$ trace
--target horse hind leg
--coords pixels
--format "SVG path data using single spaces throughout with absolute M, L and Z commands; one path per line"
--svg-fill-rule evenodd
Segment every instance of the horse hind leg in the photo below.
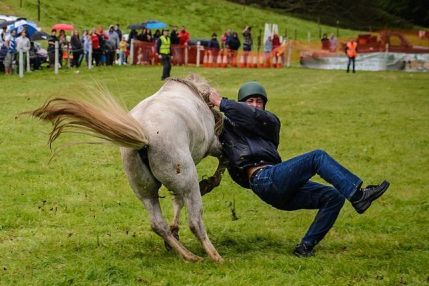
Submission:
M 211 242 L 209 238 L 205 229 L 202 217 L 202 211 L 203 213 L 202 204 L 202 199 L 199 190 L 198 186 L 198 182 L 196 182 L 196 188 L 193 188 L 191 192 L 187 194 L 184 198 L 188 211 L 188 216 L 190 228 L 191 230 L 201 243 L 203 247 L 211 259 L 216 262 L 223 262 L 223 259 L 217 251 Z
M 176 238 L 172 233 L 169 228 L 165 220 L 162 215 L 161 209 L 158 197 L 154 198 L 144 198 L 143 203 L 148 211 L 151 217 L 151 226 L 153 231 L 157 234 L 164 239 L 165 242 L 181 256 L 184 260 L 194 262 L 202 260 L 202 258 L 194 254 L 184 247 Z
M 152 230 L 164 239 L 168 244 L 173 249 L 185 260 L 190 261 L 198 261 L 202 259 L 201 257 L 197 256 L 185 248 L 174 236 L 171 232 L 163 216 L 159 202 L 158 195 L 158 191 L 161 185 L 155 178 L 147 167 L 141 160 L 137 152 L 137 151 L 125 148 L 121 148 L 121 152 L 125 171 L 127 175 L 130 185 L 136 195 L 142 202 L 150 216 Z
M 182 210 L 184 204 L 183 200 L 181 196 L 175 195 L 173 201 L 173 218 L 172 222 L 170 226 L 170 230 L 173 236 L 179 241 L 179 232 L 180 216 L 181 208 Z M 165 246 L 168 251 L 172 250 L 171 246 L 165 241 Z

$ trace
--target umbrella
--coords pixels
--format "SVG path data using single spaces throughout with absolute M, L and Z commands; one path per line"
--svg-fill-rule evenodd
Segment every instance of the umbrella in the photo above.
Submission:
M 53 24 L 52 29 L 60 30 L 69 31 L 70 31 L 74 30 L 74 26 L 70 24 L 59 23 L 54 25 Z
M 161 29 L 167 27 L 167 25 L 166 23 L 155 20 L 150 20 L 143 23 L 146 28 L 149 29 Z
M 17 21 L 14 20 L 12 21 L 6 21 L 0 22 L 0 28 L 8 27 L 8 26 L 13 24 Z
M 47 33 L 40 31 L 38 31 L 34 33 L 30 38 L 31 41 L 43 40 L 47 40 L 49 36 Z
M 132 24 L 128 25 L 128 29 L 134 30 L 141 29 L 145 28 L 145 27 L 144 23 L 134 23 L 136 24 Z
M 35 23 L 30 21 L 24 20 L 19 20 L 13 23 L 14 24 L 9 25 L 7 29 L 8 31 L 17 30 L 17 33 L 21 33 L 25 28 L 27 32 L 27 36 L 30 37 L 36 32 L 39 30 L 39 29 Z

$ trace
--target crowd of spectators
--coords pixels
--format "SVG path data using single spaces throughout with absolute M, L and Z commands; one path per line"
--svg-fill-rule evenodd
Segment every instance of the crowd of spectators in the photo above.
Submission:
M 127 64 L 130 51 L 131 41 L 134 40 L 156 44 L 163 31 L 159 29 L 153 31 L 147 28 L 139 29 L 131 29 L 128 35 L 124 35 L 119 24 L 112 25 L 106 30 L 99 26 L 90 30 L 83 30 L 82 34 L 77 30 L 71 31 L 69 35 L 63 30 L 52 29 L 47 42 L 47 60 L 35 56 L 40 45 L 30 41 L 26 35 L 25 29 L 18 34 L 14 31 L 6 34 L 6 30 L 0 31 L 0 68 L 4 69 L 6 74 L 11 74 L 14 66 L 16 66 L 18 52 L 23 49 L 25 56 L 30 50 L 31 69 L 39 69 L 42 63 L 46 61 L 48 68 L 54 68 L 56 41 L 58 46 L 58 64 L 59 68 L 66 66 L 79 68 L 84 60 L 86 65 L 105 66 L 116 64 L 123 65 Z M 251 26 L 246 26 L 240 35 L 236 31 L 227 30 L 218 38 L 217 32 L 213 32 L 210 39 L 203 42 L 203 46 L 212 49 L 227 49 L 232 52 L 237 52 L 241 47 L 245 53 L 254 50 Z M 170 34 L 171 44 L 181 46 L 192 45 L 191 37 L 185 26 L 178 27 L 173 25 Z M 266 40 L 263 47 L 265 54 L 269 53 L 281 44 L 279 36 L 275 34 Z M 260 46 L 259 42 L 258 51 Z

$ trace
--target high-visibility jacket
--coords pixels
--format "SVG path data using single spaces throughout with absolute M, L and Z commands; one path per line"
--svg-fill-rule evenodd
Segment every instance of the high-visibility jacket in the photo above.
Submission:
M 347 48 L 346 52 L 348 57 L 353 58 L 357 56 L 357 42 L 355 41 L 350 41 L 346 43 Z
M 169 37 L 162 36 L 158 39 L 161 41 L 160 50 L 159 48 L 159 53 L 162 54 L 169 55 L 170 53 L 171 42 Z

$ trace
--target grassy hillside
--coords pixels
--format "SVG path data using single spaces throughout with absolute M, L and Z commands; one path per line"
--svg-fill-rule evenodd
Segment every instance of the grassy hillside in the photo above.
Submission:
M 0 285 L 229 285 L 233 286 L 268 285 L 427 285 L 429 260 L 428 221 L 428 159 L 429 73 L 363 72 L 348 74 L 343 71 L 328 71 L 301 69 L 213 69 L 173 67 L 172 76 L 182 76 L 190 72 L 200 72 L 224 95 L 234 99 L 239 84 L 246 80 L 257 79 L 265 85 L 269 94 L 268 109 L 276 113 L 282 122 L 279 151 L 283 159 L 317 148 L 323 148 L 368 183 L 374 183 L 386 178 L 391 181 L 391 189 L 363 215 L 359 215 L 346 203 L 333 229 L 316 249 L 316 257 L 301 260 L 293 256 L 291 251 L 313 219 L 316 211 L 303 210 L 294 212 L 278 211 L 260 201 L 251 191 L 240 188 L 226 175 L 219 188 L 204 197 L 204 218 L 210 237 L 225 261 L 221 266 L 211 262 L 187 227 L 185 211 L 182 218 L 181 239 L 190 250 L 206 259 L 200 263 L 184 263 L 177 256 L 166 251 L 161 240 L 151 231 L 148 215 L 129 187 L 123 172 L 118 148 L 111 146 L 77 146 L 64 150 L 49 164 L 50 153 L 46 143 L 50 126 L 30 118 L 15 116 L 20 112 L 33 109 L 52 96 L 75 96 L 73 89 L 83 83 L 101 82 L 130 107 L 159 89 L 162 83 L 159 79 L 161 67 L 118 66 L 84 70 L 78 74 L 71 70 L 62 70 L 58 76 L 47 70 L 26 75 L 24 79 L 1 76 L 0 145 Z M 171 218 L 171 195 L 162 187 L 162 207 L 167 217 Z M 207 159 L 198 166 L 200 176 L 209 174 L 215 170 L 215 160 Z M 66 134 L 58 144 L 89 140 L 74 134 Z M 231 203 L 234 202 L 238 220 L 231 220 Z
M 257 35 L 259 28 L 263 31 L 265 22 L 279 24 L 280 35 L 284 35 L 287 28 L 290 37 L 294 37 L 294 30 L 297 29 L 297 38 L 306 39 L 308 31 L 314 36 L 319 35 L 319 29 L 316 23 L 311 22 L 287 16 L 271 11 L 261 10 L 255 7 L 245 6 L 225 1 L 213 0 L 183 0 L 179 1 L 171 0 L 160 1 L 108 0 L 76 0 L 72 1 L 68 0 L 46 1 L 41 0 L 42 4 L 40 26 L 47 30 L 54 24 L 60 22 L 72 23 L 80 29 L 93 27 L 99 25 L 107 26 L 113 23 L 119 23 L 124 28 L 129 24 L 151 19 L 161 20 L 171 25 L 185 25 L 191 33 L 191 37 L 206 38 L 210 36 L 212 32 L 220 33 L 229 28 L 241 32 L 246 25 L 254 27 L 254 34 Z M 37 0 L 22 0 L 22 8 L 19 7 L 19 0 L 1 0 L 0 5 L 0 13 L 16 14 L 37 21 Z M 321 26 L 323 32 L 335 32 L 336 28 Z M 354 35 L 355 33 L 349 30 L 341 30 L 341 35 Z

